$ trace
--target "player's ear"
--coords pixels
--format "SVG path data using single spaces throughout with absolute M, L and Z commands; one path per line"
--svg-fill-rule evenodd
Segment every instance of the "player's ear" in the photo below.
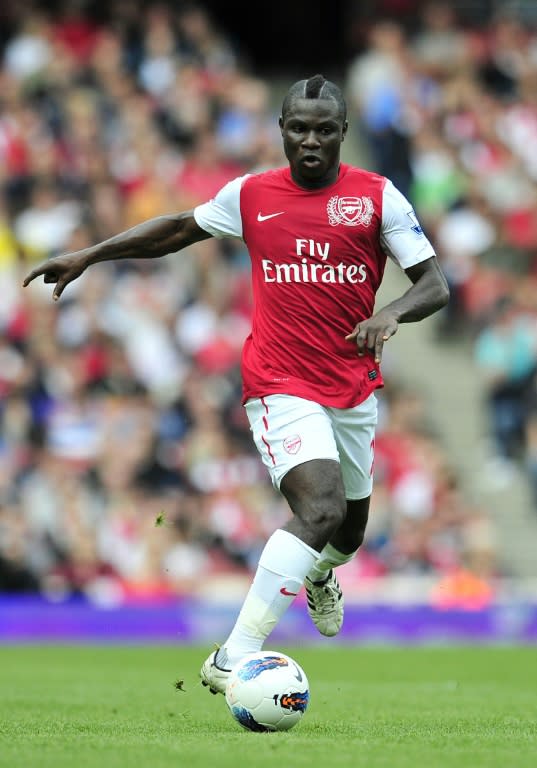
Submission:
M 281 132 L 283 132 L 283 124 L 284 126 L 283 116 L 280 116 L 278 122 L 279 127 Z
M 343 142 L 347 133 L 348 127 L 348 122 L 349 121 L 345 120 L 342 127 L 342 140 Z

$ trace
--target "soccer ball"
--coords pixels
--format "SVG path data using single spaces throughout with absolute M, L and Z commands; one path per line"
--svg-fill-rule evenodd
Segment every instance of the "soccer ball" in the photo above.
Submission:
M 305 672 L 295 660 L 278 651 L 262 651 L 246 655 L 233 668 L 227 682 L 225 698 L 232 715 L 239 724 L 247 730 L 260 732 L 288 730 L 294 727 L 303 717 L 309 702 L 309 685 Z

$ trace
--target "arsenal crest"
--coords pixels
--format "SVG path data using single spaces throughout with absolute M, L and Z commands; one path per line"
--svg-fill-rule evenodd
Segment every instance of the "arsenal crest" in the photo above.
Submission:
M 374 207 L 371 198 L 364 196 L 360 197 L 346 196 L 343 197 L 335 196 L 328 201 L 327 208 L 328 217 L 330 225 L 334 226 L 341 224 L 348 226 L 369 226 L 374 212 Z

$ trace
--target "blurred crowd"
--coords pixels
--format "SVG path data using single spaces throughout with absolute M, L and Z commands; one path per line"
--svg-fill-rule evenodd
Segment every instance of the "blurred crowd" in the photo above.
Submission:
M 469 343 L 477 374 L 481 377 L 490 442 L 489 453 L 496 477 L 521 469 L 528 475 L 537 508 L 537 170 L 534 148 L 537 141 L 537 4 L 525 2 L 445 2 L 438 0 L 420 3 L 385 0 L 386 7 L 406 6 L 406 24 L 387 19 L 372 24 L 365 33 L 365 48 L 349 66 L 347 92 L 358 117 L 358 128 L 374 168 L 390 177 L 412 201 L 423 226 L 436 248 L 451 287 L 451 299 L 439 329 L 439 339 Z
M 256 452 L 240 400 L 240 352 L 251 318 L 248 254 L 241 242 L 209 240 L 159 260 L 99 264 L 66 289 L 59 303 L 51 302 L 51 287 L 40 283 L 21 289 L 22 276 L 40 260 L 102 240 L 148 217 L 191 207 L 211 197 L 228 180 L 247 171 L 284 164 L 271 85 L 250 70 L 202 4 L 111 0 L 98 18 L 79 0 L 54 5 L 19 1 L 3 9 L 0 86 L 0 591 L 38 592 L 55 597 L 81 593 L 97 600 L 146 599 L 206 590 L 249 579 L 267 536 L 288 518 L 288 507 L 272 487 Z M 537 220 L 537 32 L 515 16 L 498 14 L 476 28 L 459 24 L 450 3 L 427 3 L 412 29 L 386 18 L 368 24 L 347 67 L 345 87 L 352 125 L 372 167 L 390 177 L 412 201 L 449 278 L 454 300 L 438 322 L 439 342 L 470 336 L 485 379 L 499 455 L 524 462 L 537 477 L 537 400 L 534 396 Z M 395 363 L 381 394 L 372 510 L 366 543 L 340 580 L 347 586 L 393 574 L 427 574 L 448 580 L 439 600 L 448 600 L 450 585 L 477 597 L 498 571 L 495 533 L 487 512 L 467 498 L 434 426 L 434 408 Z

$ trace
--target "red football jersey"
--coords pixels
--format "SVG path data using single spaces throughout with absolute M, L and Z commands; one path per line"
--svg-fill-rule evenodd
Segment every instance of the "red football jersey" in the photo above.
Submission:
M 383 384 L 381 372 L 371 353 L 358 357 L 356 343 L 344 340 L 357 323 L 373 315 L 376 294 L 382 279 L 391 242 L 385 240 L 389 228 L 383 215 L 384 189 L 388 181 L 401 209 L 401 220 L 416 244 L 411 255 L 402 259 L 395 253 L 395 258 L 405 267 L 431 256 L 433 251 L 415 219 L 411 206 L 386 178 L 342 163 L 336 183 L 319 190 L 304 190 L 293 181 L 288 167 L 245 176 L 224 188 L 214 200 L 195 209 L 195 216 L 200 226 L 216 236 L 239 236 L 243 238 L 251 258 L 254 307 L 251 333 L 244 342 L 242 360 L 243 400 L 278 393 L 296 395 L 328 406 L 346 408 L 357 405 Z M 405 240 L 406 232 L 396 231 L 394 242 Z M 408 237 L 404 246 L 408 252 Z

